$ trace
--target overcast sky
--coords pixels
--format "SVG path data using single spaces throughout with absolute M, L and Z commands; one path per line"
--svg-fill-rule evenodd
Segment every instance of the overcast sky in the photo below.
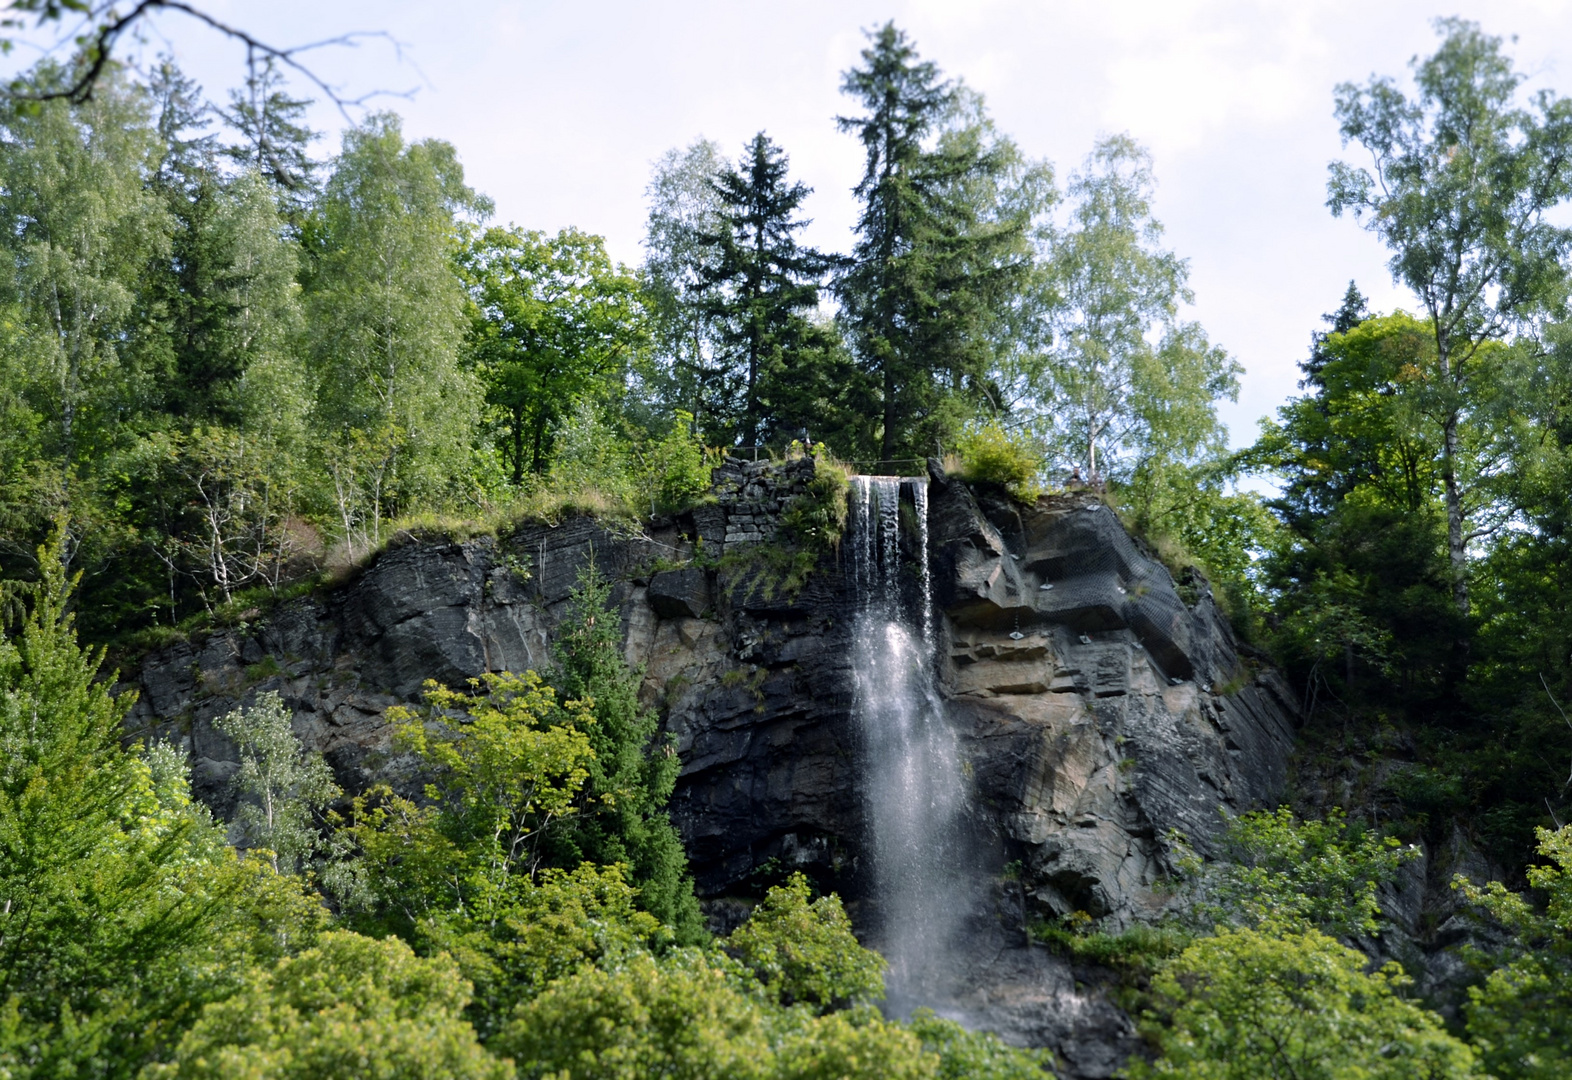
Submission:
M 551 231 L 570 224 L 605 236 L 615 258 L 638 262 L 650 163 L 667 149 L 707 136 L 733 152 L 762 128 L 789 152 L 794 174 L 812 186 L 810 241 L 840 251 L 849 246 L 861 153 L 851 137 L 836 133 L 833 116 L 849 108 L 838 92 L 840 73 L 856 62 L 865 29 L 892 18 L 913 36 L 922 54 L 984 94 L 996 122 L 1030 155 L 1051 160 L 1064 178 L 1101 134 L 1127 131 L 1153 151 L 1159 187 L 1156 206 L 1172 249 L 1190 260 L 1196 319 L 1246 367 L 1240 403 L 1222 409 L 1236 445 L 1252 440 L 1256 421 L 1292 394 L 1310 334 L 1353 277 L 1381 310 L 1412 303 L 1391 284 L 1382 248 L 1351 221 L 1333 219 L 1324 207 L 1326 163 L 1343 153 L 1331 113 L 1333 86 L 1376 73 L 1405 76 L 1409 59 L 1434 49 L 1433 16 L 1459 13 L 1508 38 L 1531 86 L 1572 91 L 1572 5 L 1562 0 L 1507 0 L 1431 5 L 1377 0 L 1163 0 L 1139 3 L 1000 0 L 917 0 L 913 2 L 534 2 L 530 0 L 196 0 L 200 7 L 274 44 L 293 45 L 358 30 L 386 30 L 398 47 L 379 40 L 312 54 L 313 68 L 350 97 L 376 89 L 415 90 L 413 97 L 382 100 L 405 117 L 408 134 L 454 142 L 473 185 L 495 199 L 498 220 Z M 217 98 L 243 77 L 243 51 L 176 14 L 164 14 L 143 48 L 166 49 Z M 324 106 L 314 114 L 325 154 L 336 148 L 343 118 Z

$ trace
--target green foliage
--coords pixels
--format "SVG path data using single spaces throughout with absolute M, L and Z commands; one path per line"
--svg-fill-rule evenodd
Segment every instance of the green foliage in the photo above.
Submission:
M 1025 367 L 1026 391 L 1060 461 L 1076 467 L 1088 483 L 1132 482 L 1139 491 L 1148 481 L 1141 474 L 1217 456 L 1223 448 L 1223 430 L 1214 412 L 1217 398 L 1237 398 L 1240 366 L 1209 341 L 1199 325 L 1179 319 L 1179 308 L 1192 300 L 1185 261 L 1157 246 L 1163 229 L 1150 212 L 1155 183 L 1149 154 L 1125 134 L 1101 140 L 1069 187 L 1075 204 L 1069 228 L 1054 237 L 1033 286 L 1046 326 L 1038 333 L 1046 339 L 1037 359 Z
M 1419 403 L 1435 443 L 1447 526 L 1447 552 L 1454 605 L 1464 617 L 1469 613 L 1469 544 L 1481 510 L 1490 518 L 1495 438 L 1504 425 L 1491 424 L 1484 438 L 1471 438 L 1467 429 L 1494 411 L 1489 404 L 1505 390 L 1503 352 L 1483 347 L 1504 338 L 1523 320 L 1560 307 L 1565 297 L 1565 258 L 1572 249 L 1572 233 L 1554 214 L 1572 191 L 1572 128 L 1566 124 L 1567 104 L 1548 89 L 1535 95 L 1527 108 L 1514 100 L 1524 77 L 1502 51 L 1503 39 L 1486 35 L 1477 24 L 1453 16 L 1434 23 L 1442 42 L 1435 54 L 1413 63 L 1417 95 L 1411 100 L 1388 79 L 1373 78 L 1368 87 L 1340 84 L 1335 108 L 1343 139 L 1360 143 L 1372 157 L 1375 171 L 1341 162 L 1331 164 L 1327 202 L 1335 215 L 1350 212 L 1391 249 L 1390 270 L 1424 305 L 1424 329 L 1435 363 L 1404 397 Z
M 321 928 L 323 912 L 298 887 L 255 863 L 240 863 L 189 791 L 183 755 L 159 744 L 144 756 L 122 746 L 122 721 L 132 697 L 111 695 L 112 681 L 97 678 L 103 654 L 80 649 L 67 612 L 71 589 L 60 559 L 64 533 L 38 554 L 43 576 L 17 632 L 0 642 L 0 897 L 0 997 L 8 1002 L 0 1053 L 28 1075 L 129 1076 L 183 1026 L 199 1006 L 232 986 L 237 969 L 309 940 Z
M 1179 1076 L 1196 1080 L 1364 1080 L 1484 1077 L 1471 1048 L 1445 1032 L 1439 1018 L 1401 996 L 1411 982 L 1394 963 L 1367 974 L 1367 957 L 1310 928 L 1300 931 L 1232 929 L 1194 943 L 1154 980 L 1154 989 L 1164 1000 L 1151 1031 L 1162 1054 L 1155 1062 L 1133 1061 L 1126 1072 L 1134 1080 Z
M 712 430 L 725 441 L 751 446 L 779 423 L 769 412 L 776 377 L 798 368 L 797 352 L 814 349 L 820 328 L 809 317 L 819 304 L 819 284 L 835 261 L 818 251 L 799 245 L 794 235 L 809 223 L 800 216 L 800 206 L 812 189 L 787 180 L 787 157 L 762 131 L 753 138 L 737 167 L 721 167 L 710 182 L 715 196 L 713 229 L 695 237 L 696 310 L 713 328 L 716 340 Z
M 638 455 L 643 482 L 650 494 L 651 513 L 680 511 L 691 506 L 710 491 L 710 470 L 719 464 L 718 454 L 705 446 L 695 430 L 693 415 L 679 409 L 665 434 L 648 442 Z
M 522 1078 L 564 1077 L 580 1080 L 636 1080 L 655 1075 L 681 1080 L 768 1077 L 771 1057 L 764 1012 L 755 999 L 736 986 L 736 977 L 726 966 L 693 950 L 679 950 L 663 960 L 638 955 L 614 971 L 591 969 L 558 981 L 519 1009 L 514 1020 L 492 1044 L 498 1052 L 514 1058 Z
M 927 1080 L 939 1076 L 937 1056 L 924 1047 L 922 1040 L 898 1024 L 886 1022 L 871 1010 L 860 1013 L 837 1013 L 824 1016 L 805 1026 L 779 1048 L 774 1075 L 782 1080 Z
M 425 802 L 418 804 L 384 789 L 355 799 L 351 818 L 340 827 L 336 843 L 344 857 L 324 873 L 324 883 L 372 925 L 415 938 L 428 921 L 448 916 L 493 923 L 497 904 L 512 903 L 520 878 L 527 880 L 541 863 L 549 825 L 573 812 L 595 754 L 584 729 L 593 725 L 586 706 L 575 701 L 559 706 L 554 692 L 535 672 L 490 674 L 472 684 L 470 694 L 427 683 L 428 710 L 423 716 L 403 707 L 389 711 L 401 744 L 432 766 L 440 783 L 428 786 Z
M 728 945 L 741 962 L 757 975 L 770 995 L 785 1004 L 806 1003 L 824 1011 L 850 1003 L 859 1004 L 883 997 L 883 958 L 859 946 L 839 898 L 832 894 L 810 902 L 808 880 L 798 872 L 785 885 L 772 888 L 747 921 L 728 938 Z
M 314 416 L 341 529 L 360 545 L 380 543 L 382 519 L 424 501 L 434 501 L 463 488 L 479 397 L 473 376 L 460 364 L 465 296 L 451 262 L 458 249 L 459 214 L 484 214 L 490 206 L 466 186 L 453 146 L 433 139 L 406 144 L 398 118 L 380 113 L 348 131 L 312 228 L 307 298 L 318 378 Z
M 266 850 L 274 870 L 291 873 L 320 847 L 321 841 L 313 816 L 342 793 L 320 754 L 306 754 L 292 728 L 292 715 L 276 692 L 266 692 L 250 708 L 236 710 L 215 721 L 215 727 L 236 743 L 241 765 L 231 780 L 233 787 L 242 800 L 235 818 L 251 847 Z
M 586 715 L 581 729 L 594 756 L 586 762 L 586 780 L 574 814 L 547 838 L 552 859 L 558 866 L 572 866 L 583 860 L 604 864 L 628 863 L 644 907 L 688 941 L 703 937 L 702 923 L 686 869 L 686 856 L 665 808 L 676 783 L 679 761 L 668 743 L 657 736 L 657 716 L 638 702 L 639 678 L 624 660 L 619 619 L 610 602 L 610 586 L 591 563 L 582 572 L 567 615 L 558 632 L 556 685 L 564 701 L 580 703 Z
M 1149 976 L 1165 961 L 1177 955 L 1194 940 L 1195 932 L 1176 926 L 1138 923 L 1120 932 L 1088 931 L 1072 916 L 1060 922 L 1041 924 L 1031 929 L 1034 938 L 1083 962 L 1101 965 L 1138 977 Z
M 553 427 L 583 401 L 601 401 L 618 391 L 647 334 L 637 280 L 623 267 L 612 264 L 601 238 L 568 228 L 551 237 L 539 232 L 493 227 L 472 238 L 461 257 L 472 307 L 468 346 L 486 384 L 486 402 L 499 412 L 497 440 L 503 460 L 509 464 L 513 485 L 522 484 L 526 470 L 542 475 L 551 464 Z
M 471 989 L 448 958 L 421 959 L 397 939 L 376 940 L 343 931 L 325 933 L 316 946 L 251 976 L 245 988 L 227 1000 L 209 1005 L 180 1041 L 171 1063 L 149 1066 L 143 1077 L 278 1080 L 336 1080 L 348 1076 L 382 1080 L 503 1080 L 514 1075 L 509 1062 L 496 1059 L 480 1046 L 470 1025 L 461 1017 Z
M 1379 933 L 1381 912 L 1377 897 L 1380 886 L 1394 878 L 1402 862 L 1418 857 L 1418 849 L 1355 827 L 1334 807 L 1324 820 L 1301 821 L 1285 806 L 1276 810 L 1242 814 L 1229 825 L 1223 860 L 1209 868 L 1195 912 L 1202 922 L 1215 918 L 1252 927 L 1312 928 L 1342 938 Z
M 1495 882 L 1481 888 L 1460 878 L 1454 885 L 1471 901 L 1516 935 L 1507 962 L 1490 973 L 1483 985 L 1470 987 L 1466 1030 L 1490 1073 L 1502 1080 L 1544 1080 L 1565 1075 L 1572 1066 L 1572 825 L 1554 831 L 1538 829 L 1539 853 L 1550 861 L 1528 869 L 1528 883 L 1543 897 L 1543 910 Z
M 1042 171 L 1026 166 L 1014 145 L 994 130 L 977 99 L 942 78 L 934 62 L 921 60 L 908 35 L 890 23 L 871 32 L 859 65 L 843 74 L 842 89 L 864 111 L 836 120 L 841 129 L 857 136 L 865 152 L 865 169 L 855 192 L 862 203 L 851 258 L 837 285 L 843 323 L 856 363 L 876 397 L 880 420 L 878 456 L 887 462 L 924 453 L 937 442 L 950 442 L 963 421 L 980 407 L 993 356 L 992 339 L 1028 268 L 1026 233 L 1037 204 Z
M 956 450 L 960 458 L 959 476 L 967 481 L 993 484 L 1003 487 L 1018 499 L 1031 500 L 1037 493 L 1036 480 L 1041 471 L 1042 455 L 1022 433 L 1007 431 L 996 419 L 984 423 L 972 425 L 957 439 Z
M 957 1022 L 936 1016 L 930 1010 L 920 1009 L 915 1011 L 908 1025 L 910 1031 L 922 1042 L 923 1048 L 939 1056 L 937 1080 L 1041 1080 L 1049 1074 L 1053 1056 L 1049 1051 L 1021 1049 L 1007 1046 L 993 1033 L 969 1031 Z
M 781 528 L 799 548 L 817 555 L 830 552 L 838 546 L 844 532 L 848 514 L 849 477 L 846 470 L 823 453 L 814 457 L 814 474 L 802 493 L 790 500 L 782 509 Z
M 597 867 L 587 863 L 570 872 L 547 867 L 537 872 L 534 880 L 516 880 L 489 895 L 487 905 L 472 918 L 455 918 L 439 912 L 420 926 L 418 939 L 423 949 L 451 953 L 476 990 L 469 1014 L 483 1038 L 488 1039 L 502 1027 L 519 1003 L 530 1000 L 555 981 L 596 966 L 613 971 L 633 956 L 662 950 L 671 943 L 672 931 L 638 906 L 638 891 L 627 883 L 621 867 Z

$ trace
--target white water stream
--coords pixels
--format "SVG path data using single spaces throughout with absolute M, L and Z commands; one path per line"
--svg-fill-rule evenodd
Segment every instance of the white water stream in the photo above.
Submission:
M 865 791 L 878 945 L 888 961 L 888 1008 L 899 1016 L 920 1005 L 939 1007 L 947 997 L 956 966 L 952 961 L 975 886 L 971 857 L 963 838 L 967 799 L 958 744 L 935 686 L 931 583 L 928 565 L 927 480 L 861 476 L 851 479 L 851 523 L 858 604 L 854 633 L 855 709 L 866 753 Z M 917 557 L 903 567 L 900 539 L 900 505 L 903 487 L 910 491 L 916 524 Z

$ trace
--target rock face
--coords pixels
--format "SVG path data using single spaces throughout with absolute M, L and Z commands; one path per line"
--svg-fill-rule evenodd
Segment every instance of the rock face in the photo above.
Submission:
M 798 868 L 847 897 L 855 919 L 869 882 L 850 663 L 852 584 L 832 553 L 795 593 L 737 554 L 777 538 L 782 512 L 812 478 L 813 464 L 730 463 L 717 473 L 717 501 L 643 532 L 614 530 L 585 519 L 524 527 L 504 539 L 405 541 L 338 588 L 283 604 L 265 618 L 148 656 L 133 680 L 142 693 L 130 721 L 138 731 L 183 740 L 193 755 L 197 793 L 225 814 L 235 751 L 211 721 L 268 689 L 282 694 L 304 744 L 325 754 L 346 789 L 412 781 L 412 763 L 393 754 L 385 709 L 415 698 L 426 678 L 454 684 L 484 672 L 547 666 L 552 633 L 582 567 L 591 560 L 615 582 L 630 661 L 643 668 L 643 698 L 660 710 L 683 764 L 671 811 L 687 846 L 698 889 L 719 929 L 742 916 L 764 887 Z M 976 948 L 960 1006 L 970 1020 L 1016 1041 L 1055 1048 L 1065 1077 L 1111 1077 L 1137 1045 L 1132 1022 L 1062 958 L 1029 941 L 1030 922 L 1079 910 L 1124 926 L 1162 907 L 1156 885 L 1173 866 L 1172 829 L 1206 853 L 1229 813 L 1274 800 L 1283 787 L 1295 720 L 1294 700 L 1274 673 L 1243 661 L 1203 583 L 1178 586 L 1093 497 L 1064 495 L 1027 508 L 944 478 L 935 465 L 928 520 L 943 694 L 967 755 L 975 833 L 995 874 L 973 919 Z

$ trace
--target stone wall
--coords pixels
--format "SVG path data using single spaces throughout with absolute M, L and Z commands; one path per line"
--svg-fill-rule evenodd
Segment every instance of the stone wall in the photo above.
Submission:
M 784 462 L 748 461 L 727 457 L 722 465 L 712 470 L 712 486 L 717 505 L 697 512 L 695 516 L 706 549 L 718 555 L 726 545 L 779 541 L 781 516 L 792 499 L 802 494 L 815 474 L 814 460 L 805 457 Z

